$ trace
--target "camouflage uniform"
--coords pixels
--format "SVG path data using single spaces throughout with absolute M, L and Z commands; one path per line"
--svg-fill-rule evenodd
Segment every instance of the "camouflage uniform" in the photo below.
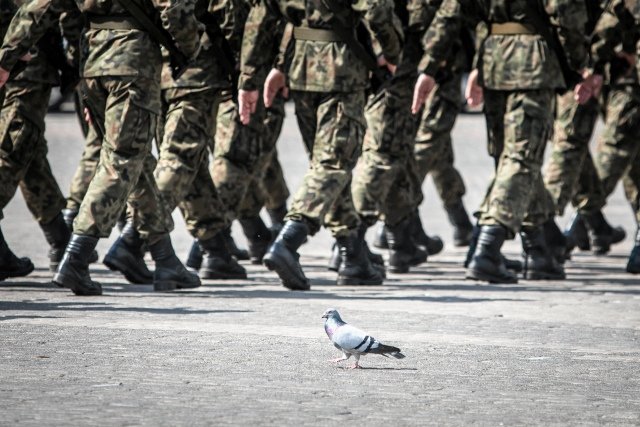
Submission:
M 517 278 L 507 271 L 499 251 L 506 237 L 512 237 L 522 229 L 525 252 L 533 258 L 529 269 L 536 275 L 529 278 L 562 278 L 565 274 L 546 253 L 545 242 L 540 227 L 547 219 L 547 201 L 541 174 L 541 166 L 547 138 L 551 130 L 554 90 L 566 86 L 555 53 L 551 51 L 545 40 L 527 25 L 532 5 L 524 0 L 482 2 L 471 0 L 445 0 L 424 39 L 426 53 L 419 68 L 433 77 L 450 49 L 447 41 L 465 25 L 474 28 L 482 20 L 489 23 L 490 35 L 483 41 L 479 56 L 479 83 L 484 89 L 485 108 L 489 143 L 499 155 L 497 168 L 480 211 L 480 234 L 467 273 L 469 278 L 506 283 L 516 282 Z M 561 42 L 572 69 L 582 69 L 586 63 L 587 53 L 584 31 L 587 16 L 584 3 L 573 0 L 549 0 L 543 2 Z
M 371 266 L 362 245 L 364 235 L 356 237 L 360 221 L 353 205 L 350 186 L 352 171 L 360 152 L 365 126 L 363 112 L 369 71 L 332 27 L 337 19 L 341 28 L 356 28 L 361 18 L 365 18 L 380 44 L 383 55 L 392 64 L 397 64 L 401 50 L 400 37 L 392 23 L 393 4 L 386 0 L 363 0 L 337 6 L 332 12 L 321 2 L 310 2 L 299 0 L 264 0 L 252 9 L 245 31 L 242 50 L 240 88 L 246 91 L 256 91 L 260 85 L 259 74 L 274 64 L 273 56 L 265 54 L 273 36 L 272 30 L 277 22 L 285 19 L 295 25 L 288 61 L 278 61 L 277 66 L 288 74 L 288 85 L 295 103 L 298 123 L 310 161 L 309 169 L 294 197 L 284 225 L 264 259 L 268 268 L 276 271 L 287 288 L 304 290 L 309 289 L 309 284 L 300 265 L 297 250 L 309 234 L 315 234 L 323 224 L 331 229 L 344 256 L 338 275 L 338 284 L 382 284 L 382 278 Z
M 331 228 L 335 236 L 358 227 L 358 221 L 347 186 L 351 178 L 351 172 L 359 153 L 365 125 L 363 116 L 364 90 L 367 86 L 367 69 L 350 51 L 345 45 L 337 45 L 336 52 L 323 51 L 328 42 L 306 40 L 296 40 L 295 54 L 288 71 L 298 121 L 305 145 L 311 158 L 310 170 L 305 176 L 301 187 L 294 197 L 287 219 L 305 222 L 313 235 L 325 221 L 341 225 Z M 268 40 L 272 37 L 265 29 L 277 21 L 278 13 L 296 25 L 303 25 L 315 28 L 327 28 L 327 11 L 317 5 L 299 1 L 268 1 L 270 8 L 263 4 L 259 4 L 260 12 L 252 13 L 253 19 L 248 25 L 243 42 L 243 54 L 247 52 L 242 68 L 241 87 L 252 90 L 257 87 L 254 75 L 258 68 L 268 66 L 271 60 L 259 55 L 265 43 L 262 39 Z M 350 21 L 357 22 L 356 13 L 366 12 L 382 37 L 382 44 L 392 63 L 399 56 L 399 46 L 389 44 L 394 38 L 388 34 L 395 31 L 390 24 L 389 4 L 360 1 L 344 11 Z M 348 68 L 339 64 L 349 64 Z
M 40 225 L 50 223 L 59 214 L 64 205 L 64 198 L 52 173 L 47 157 L 47 143 L 44 137 L 46 115 L 51 88 L 59 84 L 58 71 L 43 51 L 39 50 L 33 57 L 24 70 L 12 76 L 4 89 L 2 109 L 0 115 L 0 213 L 2 218 L 2 211 L 13 197 L 19 185 L 28 207 Z M 4 1 L 0 7 L 7 8 L 1 11 L 4 23 L 2 30 L 2 36 L 6 32 L 10 19 L 24 1 Z M 78 20 L 79 14 L 76 14 L 76 21 L 73 26 L 64 26 L 69 30 L 64 33 L 73 48 L 79 41 Z M 61 44 L 58 54 L 64 55 Z M 56 37 L 53 33 L 47 37 Z
M 164 290 L 200 286 L 198 278 L 188 274 L 175 255 L 168 232 L 172 229 L 171 216 L 162 203 L 153 175 L 155 160 L 149 151 L 157 116 L 160 111 L 160 75 L 162 63 L 160 48 L 119 3 L 109 4 L 99 1 L 48 0 L 26 3 L 19 11 L 6 37 L 0 56 L 0 65 L 6 69 L 12 69 L 17 60 L 50 28 L 56 24 L 55 17 L 63 11 L 82 11 L 89 21 L 89 27 L 84 36 L 84 53 L 82 72 L 93 122 L 104 130 L 100 161 L 74 222 L 74 232 L 53 281 L 81 295 L 101 295 L 101 286 L 91 280 L 88 269 L 89 258 L 100 237 L 108 237 L 128 198 L 136 225 L 147 240 L 156 268 L 153 278 L 154 290 Z M 199 36 L 191 2 L 179 3 L 168 0 L 152 0 L 154 10 L 148 9 L 149 16 L 156 16 L 175 40 L 177 46 L 188 58 L 193 57 L 199 48 Z

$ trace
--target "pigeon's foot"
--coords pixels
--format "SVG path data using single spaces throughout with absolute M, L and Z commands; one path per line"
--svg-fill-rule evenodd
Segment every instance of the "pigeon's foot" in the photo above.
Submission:
M 331 359 L 330 358 L 329 362 L 336 363 L 336 364 L 346 360 L 348 359 L 342 357 L 341 358 Z
M 358 364 L 357 363 L 355 364 L 348 368 L 351 369 L 361 369 L 362 367 Z

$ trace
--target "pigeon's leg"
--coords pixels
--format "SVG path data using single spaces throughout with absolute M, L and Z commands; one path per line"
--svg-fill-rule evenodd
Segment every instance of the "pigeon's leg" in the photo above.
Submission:
M 362 367 L 359 365 L 359 361 L 360 355 L 358 354 L 356 354 L 354 355 L 355 359 L 354 365 L 349 368 L 352 369 L 358 369 Z
M 330 362 L 334 363 L 338 363 L 349 359 L 351 355 L 349 353 L 343 352 L 343 357 L 335 359 L 331 359 Z

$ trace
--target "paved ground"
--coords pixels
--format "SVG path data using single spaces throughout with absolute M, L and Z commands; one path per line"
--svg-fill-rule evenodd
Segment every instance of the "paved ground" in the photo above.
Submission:
M 191 425 L 248 424 L 463 425 L 640 425 L 640 278 L 622 272 L 632 243 L 629 238 L 604 259 L 578 252 L 569 266 L 566 282 L 521 282 L 517 285 L 497 286 L 465 281 L 460 264 L 465 253 L 449 245 L 451 232 L 431 184 L 426 184 L 427 201 L 420 212 L 430 232 L 441 234 L 448 245 L 444 252 L 406 276 L 391 275 L 384 286 L 354 289 L 335 286 L 334 276 L 325 270 L 330 238 L 322 232 L 304 247 L 302 260 L 314 286 L 312 292 L 290 292 L 280 286 L 275 275 L 259 267 L 249 266 L 250 280 L 230 283 L 212 281 L 193 291 L 158 294 L 144 286 L 132 286 L 98 264 L 92 270 L 94 278 L 104 282 L 105 296 L 82 299 L 48 284 L 51 276 L 46 269 L 46 243 L 19 195 L 6 210 L 2 227 L 15 253 L 32 256 L 38 270 L 27 279 L 0 283 L 0 425 Z M 339 308 L 345 320 L 402 349 L 408 358 L 400 361 L 372 356 L 361 360 L 366 369 L 350 371 L 326 361 L 339 355 L 325 337 L 320 316 L 327 307 Z M 485 154 L 484 126 L 480 116 L 462 116 L 454 133 L 457 161 L 468 184 L 467 207 L 477 207 L 490 175 L 491 163 Z M 83 146 L 73 115 L 57 115 L 47 120 L 52 166 L 65 190 Z M 281 160 L 293 189 L 298 185 L 306 163 L 294 122 L 289 119 L 281 143 Z M 613 222 L 635 231 L 631 211 L 618 190 L 605 212 Z M 180 218 L 176 216 L 175 247 L 184 255 L 190 243 Z M 506 246 L 510 255 L 518 255 L 517 241 Z M 114 237 L 99 244 L 103 255 Z

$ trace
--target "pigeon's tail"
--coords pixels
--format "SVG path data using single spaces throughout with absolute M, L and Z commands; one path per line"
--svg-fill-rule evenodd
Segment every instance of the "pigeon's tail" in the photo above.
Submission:
M 402 354 L 400 349 L 392 346 L 381 344 L 376 348 L 371 350 L 372 353 L 376 353 L 385 356 L 389 355 L 397 359 L 402 359 L 406 356 Z

